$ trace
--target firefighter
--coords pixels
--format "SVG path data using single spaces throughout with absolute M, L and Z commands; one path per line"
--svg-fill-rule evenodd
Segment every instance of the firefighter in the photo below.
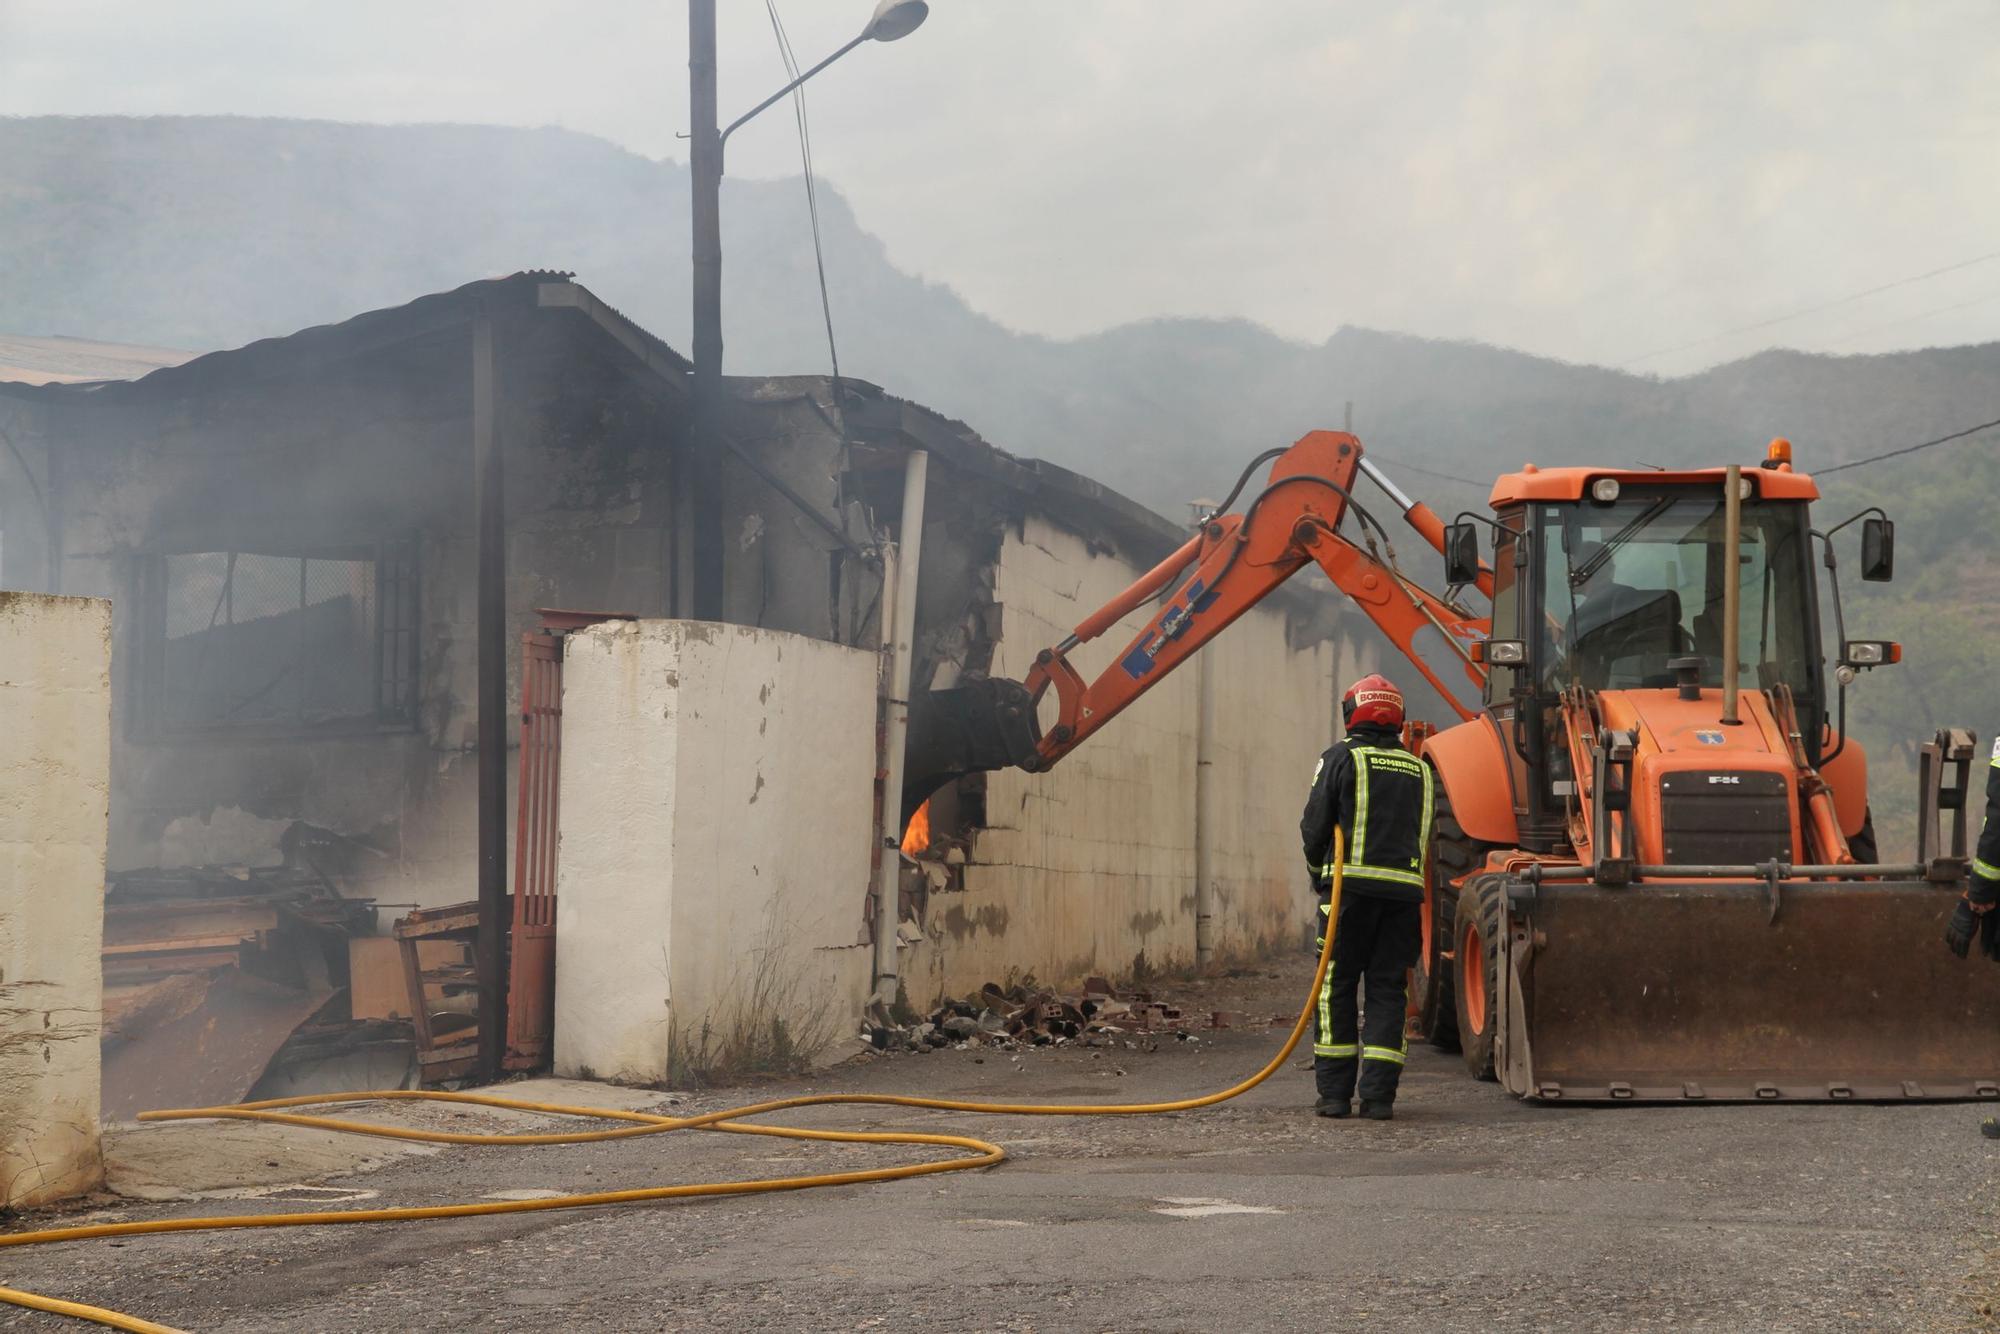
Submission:
M 1433 773 L 1402 745 L 1403 699 L 1392 681 L 1373 673 L 1352 684 L 1341 700 L 1347 736 L 1321 756 L 1301 822 L 1304 855 L 1320 902 L 1322 932 L 1326 929 L 1338 829 L 1342 894 L 1332 955 L 1319 999 L 1314 1054 L 1319 1116 L 1348 1117 L 1358 1090 L 1362 1118 L 1390 1120 L 1405 1056 L 1406 974 L 1418 958 L 1426 858 L 1433 815 Z M 1358 1024 L 1357 991 L 1365 990 L 1366 1031 Z
M 1975 937 L 1979 940 L 1983 955 L 2000 963 L 2000 913 L 1993 910 L 2000 902 L 2000 737 L 1996 737 L 1987 779 L 1984 822 L 1970 870 L 1969 886 L 1948 924 L 1944 940 L 1959 958 L 1965 958 Z

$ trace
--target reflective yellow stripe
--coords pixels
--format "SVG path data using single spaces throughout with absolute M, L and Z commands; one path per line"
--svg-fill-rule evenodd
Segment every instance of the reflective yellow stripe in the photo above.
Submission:
M 1332 1025 L 1330 1005 L 1334 982 L 1335 967 L 1329 959 L 1324 982 L 1320 990 L 1318 1001 L 1318 1035 L 1322 1040 L 1330 1033 Z M 1332 1052 L 1319 1052 L 1319 1046 L 1316 1042 L 1315 1051 L 1320 1054 L 1336 1054 Z
M 1425 881 L 1420 873 L 1386 868 L 1351 865 L 1344 867 L 1345 874 L 1350 877 L 1368 878 L 1422 887 Z
M 1315 1043 L 1313 1050 L 1315 1055 L 1333 1058 L 1353 1058 L 1360 1050 L 1357 1044 L 1321 1044 Z
M 1974 873 L 1989 880 L 2000 880 L 2000 868 L 1974 857 L 1971 864 Z
M 1373 1046 L 1364 1046 L 1361 1050 L 1362 1059 L 1390 1062 L 1401 1065 L 1407 1060 L 1405 1052 L 1397 1049 Z
M 1346 851 L 1345 860 L 1350 866 L 1362 864 L 1365 860 L 1365 846 L 1368 824 L 1368 802 L 1369 796 L 1368 749 L 1356 747 L 1351 751 L 1356 768 L 1356 803 L 1353 824 L 1353 846 Z

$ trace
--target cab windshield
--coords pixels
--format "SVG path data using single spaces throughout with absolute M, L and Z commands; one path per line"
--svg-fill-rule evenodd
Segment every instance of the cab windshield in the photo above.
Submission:
M 1722 681 L 1725 501 L 1718 492 L 1658 491 L 1651 494 L 1630 490 L 1615 503 L 1544 507 L 1542 692 L 1548 695 L 1575 683 L 1591 689 L 1670 687 L 1676 683 L 1671 663 L 1675 658 L 1700 658 L 1702 686 L 1717 687 Z M 1804 507 L 1798 503 L 1745 501 L 1741 511 L 1739 668 L 1744 686 L 1767 689 L 1783 683 L 1809 696 L 1806 529 Z

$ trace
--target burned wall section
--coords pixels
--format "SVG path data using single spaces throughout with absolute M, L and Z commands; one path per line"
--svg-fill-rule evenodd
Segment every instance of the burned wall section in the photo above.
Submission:
M 785 630 L 851 647 L 879 648 L 881 575 L 871 547 L 884 514 L 871 507 L 871 493 L 854 471 L 854 458 L 835 411 L 832 387 L 824 377 L 730 378 L 723 426 L 731 441 L 723 462 L 725 509 L 725 614 L 730 623 Z
M 116 699 L 111 869 L 279 863 L 286 831 L 301 821 L 341 836 L 348 887 L 386 902 L 434 905 L 472 897 L 475 859 L 476 577 L 471 475 L 469 306 L 451 294 L 209 358 L 144 381 L 54 392 L 0 390 L 0 428 L 43 492 L 9 485 L 0 518 L 0 579 L 114 599 Z M 577 309 L 538 309 L 532 280 L 477 285 L 493 313 L 508 512 L 509 698 L 519 699 L 519 639 L 546 606 L 665 617 L 682 608 L 684 504 L 677 504 L 676 456 L 685 445 L 684 385 L 644 363 Z M 772 628 L 840 640 L 874 632 L 862 610 L 880 596 L 851 554 L 834 570 L 823 533 L 808 533 L 751 473 L 727 464 L 730 533 L 751 538 L 731 557 L 731 615 Z M 839 439 L 773 440 L 773 463 L 834 508 Z M 737 428 L 753 437 L 789 409 L 752 403 Z M 46 541 L 33 506 L 53 515 Z
M 1005 769 L 961 780 L 935 794 L 905 909 L 924 935 L 904 971 L 909 995 L 919 1004 L 1027 975 L 1058 985 L 1095 973 L 1123 976 L 1192 967 L 1195 961 L 1195 774 L 1199 748 L 1194 664 L 1157 684 L 1122 716 L 1045 775 Z M 1361 663 L 1358 617 L 1321 589 L 1287 590 L 1246 615 L 1202 652 L 1216 678 L 1214 765 L 1222 800 L 1214 831 L 1213 924 L 1217 963 L 1245 960 L 1293 946 L 1309 931 L 1311 909 L 1296 840 L 1298 812 L 1318 754 L 1335 736 L 1335 680 Z M 1019 680 L 1041 648 L 1054 644 L 1169 551 L 1178 537 L 1165 519 L 1130 513 L 1061 479 L 1063 486 L 1022 492 L 987 512 L 1000 520 L 991 565 L 956 589 L 972 614 L 930 621 L 934 660 L 948 673 L 968 638 L 983 671 Z M 1087 678 L 1108 664 L 1152 614 L 1148 604 L 1074 656 Z

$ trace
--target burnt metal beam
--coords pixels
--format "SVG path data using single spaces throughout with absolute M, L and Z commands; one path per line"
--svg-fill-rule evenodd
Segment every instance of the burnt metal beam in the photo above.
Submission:
M 502 455 L 498 433 L 494 330 L 491 312 L 482 301 L 474 316 L 471 332 L 473 485 L 477 530 L 477 880 L 478 924 L 474 954 L 478 987 L 478 1078 L 485 1083 L 500 1075 L 505 1041 L 505 940 L 507 928 L 506 859 L 506 652 L 505 529 Z

